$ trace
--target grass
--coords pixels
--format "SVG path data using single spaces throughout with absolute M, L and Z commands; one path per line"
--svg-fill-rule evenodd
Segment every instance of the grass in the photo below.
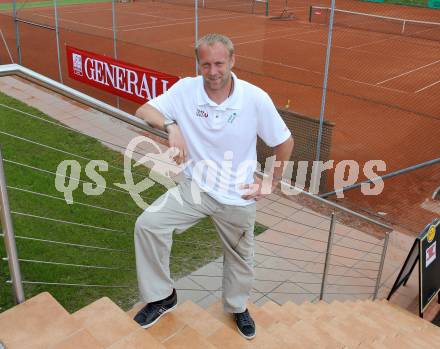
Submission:
M 89 160 L 50 149 L 15 138 L 11 135 L 25 138 L 91 159 L 103 160 L 119 168 L 109 167 L 108 172 L 99 172 L 105 178 L 108 188 L 116 188 L 112 183 L 124 183 L 122 154 L 109 149 L 95 139 L 61 127 L 35 119 L 4 107 L 0 105 L 0 141 L 3 155 L 10 202 L 19 258 L 29 260 L 20 262 L 23 280 L 90 285 L 102 285 L 98 287 L 24 284 L 26 299 L 44 291 L 50 292 L 68 311 L 72 312 L 103 296 L 108 296 L 124 309 L 130 308 L 138 299 L 133 240 L 134 223 L 141 210 L 126 192 L 113 191 L 106 189 L 102 195 L 88 196 L 84 194 L 81 183 L 73 193 L 74 204 L 69 205 L 64 201 L 63 194 L 55 189 L 54 175 L 12 163 L 12 161 L 54 172 L 61 161 L 68 159 L 78 161 L 82 168 L 80 179 L 89 182 L 84 169 Z M 210 219 L 206 218 L 177 238 L 173 245 L 171 271 L 174 276 L 183 276 L 221 255 L 220 242 Z M 7 262 L 0 259 L 0 312 L 14 306 L 11 286 L 5 282 L 10 279 Z M 0 103 L 48 120 L 54 121 L 41 112 L 1 93 Z M 150 203 L 165 192 L 165 188 L 156 184 L 141 195 Z M 26 216 L 21 213 L 95 226 L 89 227 L 68 224 Z M 27 238 L 47 240 L 119 250 L 115 251 L 31 240 Z M 82 267 L 37 263 L 29 261 L 47 261 L 83 265 Z M 78 204 L 85 203 L 123 212 L 126 214 L 105 211 Z M 135 171 L 144 171 L 135 178 L 136 183 L 149 174 L 146 168 Z M 30 193 L 21 190 L 37 192 L 63 199 L 59 200 Z M 6 257 L 4 244 L 0 241 L 0 257 Z M 94 269 L 86 267 L 91 265 L 119 269 Z M 256 225 L 256 234 L 264 231 L 266 227 Z M 94 227 L 102 227 L 114 230 L 102 230 Z M 198 247 L 193 241 L 201 243 Z
M 54 0 L 50 0 L 48 1 L 18 1 L 16 7 L 17 5 L 17 10 L 30 8 L 49 7 L 54 7 Z M 84 4 L 101 3 L 106 2 L 110 2 L 113 0 L 57 0 L 57 6 L 74 5 Z M 0 11 L 7 10 L 13 10 L 13 2 L 9 3 L 4 3 L 0 4 Z

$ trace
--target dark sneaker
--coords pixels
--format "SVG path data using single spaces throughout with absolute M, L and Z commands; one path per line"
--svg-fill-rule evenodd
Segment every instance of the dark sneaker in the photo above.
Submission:
M 140 326 L 144 328 L 148 328 L 153 325 L 165 314 L 175 309 L 177 305 L 177 296 L 176 291 L 177 290 L 173 289 L 173 293 L 168 297 L 162 300 L 154 302 L 149 303 L 138 312 L 134 318 L 134 319 Z
M 247 339 L 251 339 L 255 337 L 256 335 L 256 329 L 255 324 L 249 313 L 250 312 L 246 309 L 244 312 L 240 313 L 234 313 L 234 315 L 237 327 L 239 332 L 243 337 Z

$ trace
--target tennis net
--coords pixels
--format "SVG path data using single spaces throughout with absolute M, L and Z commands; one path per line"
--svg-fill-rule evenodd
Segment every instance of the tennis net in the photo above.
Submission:
M 219 10 L 227 12 L 247 13 L 251 14 L 262 15 L 268 15 L 268 0 L 198 0 L 198 8 L 203 9 L 208 9 Z M 152 0 L 155 2 L 160 2 L 175 5 L 195 7 L 195 0 Z
M 352 29 L 376 32 L 399 35 L 436 41 L 440 41 L 440 23 L 405 19 L 371 14 L 344 10 L 334 9 L 334 26 L 343 27 Z M 326 7 L 310 6 L 309 21 L 313 23 L 328 24 L 330 19 L 331 8 Z

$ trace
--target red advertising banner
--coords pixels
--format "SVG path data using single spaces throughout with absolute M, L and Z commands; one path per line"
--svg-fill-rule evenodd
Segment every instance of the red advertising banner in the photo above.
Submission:
M 174 76 L 120 61 L 101 55 L 67 46 L 67 59 L 69 76 L 73 79 L 82 82 L 113 94 L 133 101 L 142 104 L 155 97 L 167 91 L 179 78 Z

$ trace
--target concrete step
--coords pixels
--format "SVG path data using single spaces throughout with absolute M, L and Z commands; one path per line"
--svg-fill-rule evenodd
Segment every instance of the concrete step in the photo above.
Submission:
M 189 349 L 187 348 L 196 349 L 216 349 L 216 347 L 212 344 L 205 338 L 199 334 L 199 332 L 187 325 L 184 327 L 174 335 L 170 337 L 162 343 L 166 348 L 171 349 Z
M 294 310 L 293 312 L 289 309 L 286 310 L 285 303 L 282 307 L 275 303 L 271 301 L 268 301 L 260 308 L 265 311 L 273 317 L 281 321 L 288 326 L 292 325 L 301 319 L 301 318 L 296 315 Z
M 295 323 L 291 328 L 295 333 L 301 333 L 304 335 L 316 344 L 316 346 L 335 349 L 342 349 L 345 345 L 335 338 L 332 337 L 329 333 L 322 329 L 319 322 L 315 320 L 307 320 L 301 320 Z
M 343 302 L 333 301 L 329 310 L 329 311 L 335 319 L 344 320 L 351 317 L 355 317 L 357 322 L 358 321 L 365 324 L 369 327 L 376 329 L 380 333 L 385 327 L 387 330 L 387 335 L 394 336 L 401 332 L 404 328 L 402 325 L 387 319 L 379 312 L 375 309 L 370 301 L 358 302 Z
M 0 314 L 0 339 L 8 349 L 23 348 L 31 348 L 35 349 L 44 348 L 48 348 L 55 345 L 65 338 L 70 336 L 81 329 L 81 325 L 75 322 L 67 311 L 48 293 L 44 292 Z
M 294 349 L 313 348 L 321 348 L 323 347 L 317 346 L 315 342 L 302 333 L 293 331 L 291 327 L 283 322 L 280 322 L 268 328 L 268 331 L 273 337 L 281 339 L 290 348 Z
M 104 297 L 79 310 L 71 315 L 72 318 L 91 334 L 95 337 L 99 344 L 105 348 L 113 345 L 125 337 L 133 334 L 140 329 L 139 325 L 130 318 L 126 313 L 107 297 Z M 149 340 L 154 343 L 154 339 L 150 337 Z
M 288 301 L 282 305 L 282 308 L 286 310 L 286 312 L 290 314 L 290 316 L 294 316 L 299 319 L 303 320 L 308 319 L 315 319 L 327 313 L 328 309 L 321 304 L 317 304 L 316 309 L 313 309 L 313 303 L 305 303 L 298 305 L 292 302 Z
M 158 341 L 162 343 L 184 328 L 186 324 L 182 318 L 173 312 L 171 312 L 166 314 L 153 326 L 145 330 Z
M 52 349 L 75 349 L 79 348 L 84 349 L 104 349 L 104 347 L 98 342 L 94 336 L 90 334 L 90 332 L 84 329 L 80 329 L 80 330 L 65 338 L 64 338 L 53 346 L 49 347 Z
M 250 341 L 244 339 L 246 347 L 250 345 L 254 348 L 268 349 L 289 348 L 289 346 L 280 339 L 271 335 L 267 330 L 272 325 L 277 325 L 277 321 L 270 315 L 266 313 L 263 309 L 259 308 L 252 304 L 248 304 L 248 309 L 255 322 L 257 335 L 256 337 Z M 239 337 L 241 338 L 236 327 L 235 321 L 232 315 L 224 312 L 222 304 L 218 302 L 210 306 L 207 310 L 211 316 L 222 322 L 231 332 L 231 336 Z M 215 344 L 219 349 L 223 346 L 219 346 L 220 342 Z
M 183 321 L 188 325 L 189 325 L 200 334 L 205 337 L 208 337 L 224 327 L 225 325 L 214 317 L 204 309 L 189 300 L 184 303 L 179 305 L 175 311 L 173 312 L 179 319 Z
M 109 346 L 105 349 L 122 349 L 135 348 L 156 349 L 165 349 L 165 347 L 151 336 L 151 334 L 146 330 L 142 328 L 138 328 L 136 331 L 132 332 Z M 80 346 L 76 348 L 81 348 Z
M 251 304 L 247 305 L 257 325 L 257 336 L 252 340 L 246 340 L 238 333 L 233 316 L 224 312 L 221 302 L 213 304 L 206 310 L 189 301 L 179 305 L 173 312 L 167 314 L 156 324 L 148 329 L 143 329 L 131 318 L 143 305 L 139 304 L 127 313 L 123 311 L 109 299 L 105 297 L 87 306 L 71 315 L 48 293 L 43 293 L 25 302 L 0 314 L 0 338 L 8 349 L 29 349 L 125 349 L 129 348 L 170 349 L 299 349 L 307 348 L 326 349 L 430 349 L 438 347 L 440 342 L 440 329 L 428 322 L 386 301 L 359 301 L 323 303 L 298 305 L 289 302 L 281 306 L 269 301 L 260 307 Z

